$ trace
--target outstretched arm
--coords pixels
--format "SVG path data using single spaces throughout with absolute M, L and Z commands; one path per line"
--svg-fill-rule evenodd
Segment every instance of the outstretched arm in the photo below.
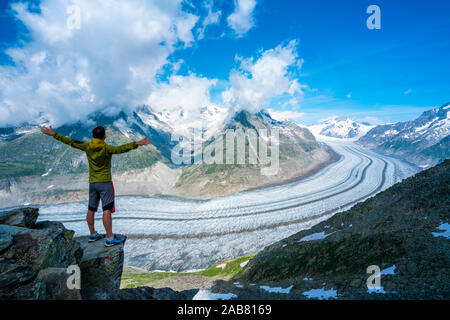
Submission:
M 62 142 L 74 148 L 84 151 L 86 150 L 87 143 L 85 142 L 74 140 L 68 137 L 66 137 L 60 134 L 55 132 L 51 126 L 48 128 L 44 126 L 44 127 L 41 128 L 41 132 L 46 135 L 51 136 L 52 136 L 57 140 Z
M 116 146 L 107 145 L 107 149 L 108 153 L 114 154 L 118 154 L 127 152 L 137 148 L 138 146 L 142 146 L 150 144 L 150 141 L 147 137 L 136 142 L 132 142 L 124 145 Z

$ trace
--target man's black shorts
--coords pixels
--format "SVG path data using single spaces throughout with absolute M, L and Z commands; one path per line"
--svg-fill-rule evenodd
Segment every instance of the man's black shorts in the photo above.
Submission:
M 89 203 L 88 208 L 92 211 L 97 211 L 99 205 L 99 201 L 101 200 L 103 209 L 103 211 L 108 210 L 115 212 L 115 193 L 114 188 L 112 180 L 111 182 L 98 182 L 89 184 Z

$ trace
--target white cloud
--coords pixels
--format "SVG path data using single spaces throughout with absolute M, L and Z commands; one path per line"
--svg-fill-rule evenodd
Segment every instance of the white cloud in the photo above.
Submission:
M 285 95 L 293 97 L 298 95 L 302 95 L 302 89 L 305 85 L 301 85 L 290 70 L 292 68 L 298 71 L 298 57 L 296 49 L 297 43 L 294 39 L 285 46 L 280 45 L 273 49 L 262 52 L 261 56 L 255 61 L 251 58 L 244 59 L 239 57 L 235 59 L 240 63 L 238 69 L 231 70 L 229 82 L 231 86 L 221 94 L 225 105 L 231 110 L 236 111 L 245 109 L 251 112 L 255 112 L 268 105 L 273 98 Z
M 268 111 L 271 117 L 276 120 L 281 121 L 290 120 L 294 120 L 304 116 L 304 113 L 303 112 L 299 112 L 287 110 L 283 111 L 271 109 L 268 109 Z
M 211 0 L 212 1 L 205 3 L 205 7 L 208 11 L 207 15 L 203 20 L 201 25 L 202 26 L 198 28 L 198 38 L 199 40 L 204 38 L 204 34 L 205 30 L 209 25 L 218 24 L 222 13 L 220 10 L 216 11 L 212 11 L 212 5 L 213 1 Z
M 27 4 L 19 3 L 11 4 L 17 19 L 21 21 L 29 31 L 32 40 L 21 47 L 7 50 L 7 54 L 12 58 L 15 66 L 0 66 L 0 125 L 15 124 L 35 118 L 41 113 L 56 125 L 72 120 L 81 120 L 89 113 L 113 104 L 125 108 L 131 108 L 145 100 L 156 82 L 156 76 L 168 62 L 168 58 L 177 46 L 190 46 L 195 39 L 192 30 L 198 20 L 197 16 L 184 12 L 181 8 L 181 0 L 149 1 L 129 0 L 125 1 L 87 0 L 41 0 L 40 13 L 30 9 Z M 75 3 L 80 9 L 81 18 L 80 29 L 71 29 L 67 27 L 67 8 Z
M 187 76 L 174 75 L 170 77 L 168 82 L 160 83 L 153 89 L 146 102 L 154 109 L 158 111 L 165 111 L 163 110 L 173 111 L 180 108 L 186 112 L 198 111 L 203 106 L 211 104 L 210 99 L 209 91 L 211 87 L 217 83 L 217 79 L 209 79 L 192 74 Z
M 211 102 L 210 95 L 210 88 L 218 83 L 216 79 L 209 79 L 191 74 L 187 76 L 172 75 L 167 83 L 159 83 L 148 97 L 146 102 L 154 112 L 155 110 L 163 121 L 167 123 L 174 129 L 176 134 L 184 135 L 188 135 L 191 128 L 206 130 L 205 134 L 206 138 L 217 132 L 221 127 L 228 114 L 226 109 L 219 106 Z
M 254 25 L 253 12 L 256 5 L 256 0 L 235 0 L 234 2 L 235 6 L 235 10 L 232 14 L 228 16 L 227 20 L 229 25 L 234 31 L 238 36 L 242 36 L 250 30 Z
M 379 125 L 384 123 L 386 123 L 377 117 L 371 116 L 366 116 L 366 117 L 354 119 L 357 121 L 361 123 L 366 123 L 372 125 Z
M 228 116 L 242 109 L 255 112 L 270 105 L 273 98 L 282 97 L 285 107 L 297 108 L 306 85 L 299 83 L 297 77 L 303 61 L 298 58 L 295 40 L 260 53 L 257 58 L 236 58 L 238 66 L 230 72 L 229 80 L 210 79 L 196 74 L 178 75 L 183 60 L 173 61 L 170 57 L 176 49 L 191 45 L 201 37 L 206 27 L 219 21 L 221 11 L 213 11 L 211 3 L 204 6 L 207 10 L 201 18 L 182 10 L 181 0 L 153 1 L 130 0 L 126 1 L 88 0 L 42 0 L 39 12 L 30 9 L 27 4 L 19 3 L 11 5 L 15 15 L 29 31 L 31 40 L 18 47 L 7 50 L 7 54 L 12 58 L 14 65 L 0 66 L 0 126 L 17 124 L 39 118 L 46 118 L 55 126 L 81 120 L 94 111 L 100 111 L 112 114 L 121 110 L 129 111 L 140 105 L 146 104 L 175 128 L 206 128 L 208 135 L 219 129 Z M 67 8 L 75 3 L 79 7 L 81 16 L 80 29 L 67 28 Z M 237 24 L 238 16 L 250 18 L 255 4 L 239 1 L 233 22 Z M 225 88 L 213 103 L 209 93 L 213 87 Z M 301 113 L 284 111 L 279 117 L 298 117 Z M 160 81 L 162 72 L 168 77 L 167 81 Z M 166 75 L 169 69 L 172 75 Z

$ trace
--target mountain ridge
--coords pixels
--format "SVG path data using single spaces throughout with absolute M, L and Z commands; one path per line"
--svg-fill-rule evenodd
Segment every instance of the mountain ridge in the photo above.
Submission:
M 115 180 L 119 194 L 170 195 L 192 198 L 206 198 L 228 194 L 264 185 L 291 180 L 294 176 L 253 183 L 251 178 L 261 174 L 257 170 L 248 176 L 248 182 L 240 186 L 233 185 L 228 188 L 226 176 L 218 180 L 219 188 L 212 193 L 207 192 L 203 195 L 199 192 L 193 193 L 187 182 L 179 179 L 190 164 L 177 164 L 172 161 L 172 149 L 181 141 L 176 138 L 182 137 L 180 129 L 174 129 L 160 119 L 164 117 L 154 113 L 145 105 L 129 114 L 121 112 L 114 115 L 96 112 L 90 115 L 87 121 L 63 125 L 55 130 L 74 139 L 88 141 L 91 129 L 96 125 L 102 125 L 106 127 L 107 143 L 120 144 L 146 136 L 151 139 L 152 145 L 140 148 L 129 153 L 113 158 L 112 164 Z M 88 171 L 87 161 L 83 153 L 42 135 L 40 131 L 40 124 L 49 124 L 44 118 L 15 127 L 0 128 L 0 206 L 4 207 L 27 203 L 79 201 L 85 200 L 86 186 L 84 182 Z M 316 162 L 316 169 L 325 164 L 332 151 L 317 143 L 307 129 L 302 129 L 294 124 L 278 122 L 263 111 L 254 115 L 254 120 L 261 124 L 291 131 L 294 135 L 301 134 L 296 139 L 285 140 L 281 154 L 285 156 L 292 152 L 292 148 L 298 148 L 294 144 L 309 145 L 322 150 L 322 158 L 310 159 L 307 152 L 302 153 L 306 160 Z M 223 134 L 226 129 L 230 129 L 237 124 L 245 129 L 252 128 L 241 124 L 237 113 L 218 134 Z M 201 139 L 206 144 L 215 139 L 211 132 L 203 131 Z M 201 111 L 213 118 L 219 110 L 212 110 L 207 108 Z M 244 121 L 250 114 L 241 113 L 241 120 Z M 315 168 L 311 167 L 306 171 L 295 176 L 309 173 Z M 190 139 L 181 140 L 190 147 Z M 65 183 L 67 178 L 71 178 L 71 184 Z M 150 126 L 157 121 L 158 127 Z
M 450 147 L 448 136 L 450 132 L 450 117 L 448 112 L 450 109 L 450 103 L 446 103 L 440 107 L 425 111 L 417 118 L 411 121 L 380 125 L 372 129 L 359 139 L 358 143 L 380 152 L 398 156 L 420 167 L 425 168 L 432 166 L 448 158 Z
M 323 121 L 318 124 L 309 126 L 307 127 L 316 135 L 321 135 L 335 138 L 348 139 L 359 138 L 372 128 L 375 126 L 362 123 L 348 118 L 341 120 L 337 117 L 333 117 Z
M 447 267 L 450 262 L 447 254 L 450 248 L 448 230 L 449 217 L 450 179 L 450 159 L 436 166 L 419 173 L 398 183 L 384 191 L 344 212 L 339 213 L 307 230 L 302 231 L 269 246 L 257 254 L 233 280 L 242 282 L 247 286 L 251 283 L 285 287 L 292 286 L 291 294 L 301 295 L 315 290 L 330 293 L 331 297 L 341 299 L 440 299 L 447 297 L 450 290 L 450 275 Z M 376 265 L 382 270 L 381 289 L 371 291 L 365 284 L 370 275 L 365 270 L 372 265 Z

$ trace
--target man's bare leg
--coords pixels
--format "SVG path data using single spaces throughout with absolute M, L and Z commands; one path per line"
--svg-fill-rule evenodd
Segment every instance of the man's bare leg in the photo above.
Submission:
M 111 210 L 106 210 L 104 211 L 103 212 L 103 222 L 106 233 L 106 237 L 110 240 L 113 236 L 112 229 L 112 218 L 111 214 L 112 214 Z
M 86 219 L 90 232 L 91 235 L 94 235 L 96 233 L 95 228 L 95 224 L 94 226 L 95 221 L 94 219 L 95 211 L 89 210 L 88 211 L 86 217 Z

